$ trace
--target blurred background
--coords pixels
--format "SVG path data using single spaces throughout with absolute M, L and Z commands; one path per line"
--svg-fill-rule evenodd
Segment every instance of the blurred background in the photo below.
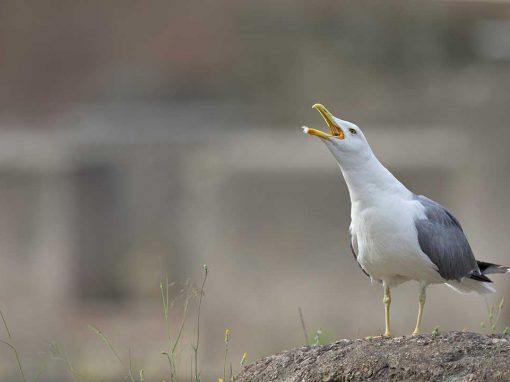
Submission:
M 127 372 L 88 324 L 98 326 L 110 339 L 126 365 L 131 354 L 134 371 L 144 367 L 147 381 L 169 380 L 167 361 L 160 351 L 168 349 L 159 282 L 169 279 L 170 298 L 192 294 L 179 357 L 179 375 L 189 378 L 196 333 L 197 297 L 207 263 L 209 272 L 202 301 L 199 364 L 203 380 L 211 381 L 223 376 L 224 330 L 230 328 L 229 356 L 235 372 L 244 351 L 249 362 L 266 355 L 306 344 L 297 308 L 301 307 L 310 342 L 319 328 L 321 342 L 379 334 L 383 329 L 382 291 L 359 270 L 347 244 L 350 209 L 348 193 L 335 161 L 319 141 L 301 134 L 301 124 L 324 129 L 324 122 L 310 105 L 321 101 L 336 115 L 360 125 L 380 160 L 412 190 L 443 203 L 460 219 L 478 259 L 510 265 L 508 250 L 510 138 L 510 5 L 505 1 L 330 1 L 296 2 L 290 0 L 245 2 L 220 0 L 215 2 L 135 1 L 1 1 L 0 11 L 0 306 L 11 331 L 12 341 L 2 327 L 1 338 L 16 344 L 28 380 L 45 368 L 41 381 L 121 381 Z M 484 331 L 479 322 L 488 320 L 487 304 L 496 304 L 510 292 L 510 278 L 495 276 L 498 292 L 486 301 L 478 295 L 460 295 L 441 285 L 429 288 L 423 329 Z M 393 290 L 393 327 L 396 335 L 409 334 L 415 326 L 418 288 L 414 282 Z M 0 347 L 0 380 L 21 379 L 13 352 L 7 345 Z M 56 341 L 80 377 L 72 376 L 61 361 L 50 360 L 49 344 Z M 170 310 L 171 337 L 175 339 L 186 300 L 181 297 Z M 510 310 L 503 306 L 498 331 L 510 324 Z

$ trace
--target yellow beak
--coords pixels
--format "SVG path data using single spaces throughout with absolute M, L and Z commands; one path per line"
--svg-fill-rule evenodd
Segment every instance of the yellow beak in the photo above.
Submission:
M 345 137 L 344 133 L 340 126 L 337 124 L 332 115 L 323 105 L 319 104 L 315 104 L 311 107 L 318 111 L 326 122 L 330 130 L 331 134 L 327 134 L 319 130 L 311 128 L 307 129 L 307 133 L 310 135 L 314 135 L 324 139 L 328 139 L 334 137 L 338 139 L 344 139 Z

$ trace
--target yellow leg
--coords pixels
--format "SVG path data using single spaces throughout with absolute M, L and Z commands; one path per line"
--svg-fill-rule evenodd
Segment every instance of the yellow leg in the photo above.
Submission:
M 414 331 L 411 335 L 416 336 L 421 334 L 421 322 L 423 313 L 423 309 L 425 304 L 426 299 L 426 295 L 425 291 L 426 287 L 425 286 L 421 286 L 421 288 L 419 298 L 419 307 L 417 320 L 416 327 Z
M 389 337 L 391 336 L 390 325 L 390 309 L 391 299 L 390 288 L 386 286 L 384 288 L 384 293 L 383 302 L 385 306 L 385 332 L 383 336 L 385 337 Z

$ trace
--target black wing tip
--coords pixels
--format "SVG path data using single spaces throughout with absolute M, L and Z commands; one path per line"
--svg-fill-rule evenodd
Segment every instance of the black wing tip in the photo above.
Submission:
M 474 273 L 468 276 L 471 279 L 478 281 L 492 283 L 492 280 L 490 279 L 486 276 L 482 274 L 476 273 Z

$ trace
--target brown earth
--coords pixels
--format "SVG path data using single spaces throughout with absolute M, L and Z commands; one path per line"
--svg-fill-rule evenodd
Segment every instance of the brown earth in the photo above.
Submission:
M 304 381 L 421 381 L 510 381 L 510 335 L 485 335 L 467 332 L 449 332 L 436 335 L 424 335 L 416 337 L 400 337 L 385 339 L 375 339 L 341 340 L 328 345 L 308 346 L 284 352 L 264 358 L 246 366 L 236 378 L 237 382 L 278 381 L 293 382 Z

